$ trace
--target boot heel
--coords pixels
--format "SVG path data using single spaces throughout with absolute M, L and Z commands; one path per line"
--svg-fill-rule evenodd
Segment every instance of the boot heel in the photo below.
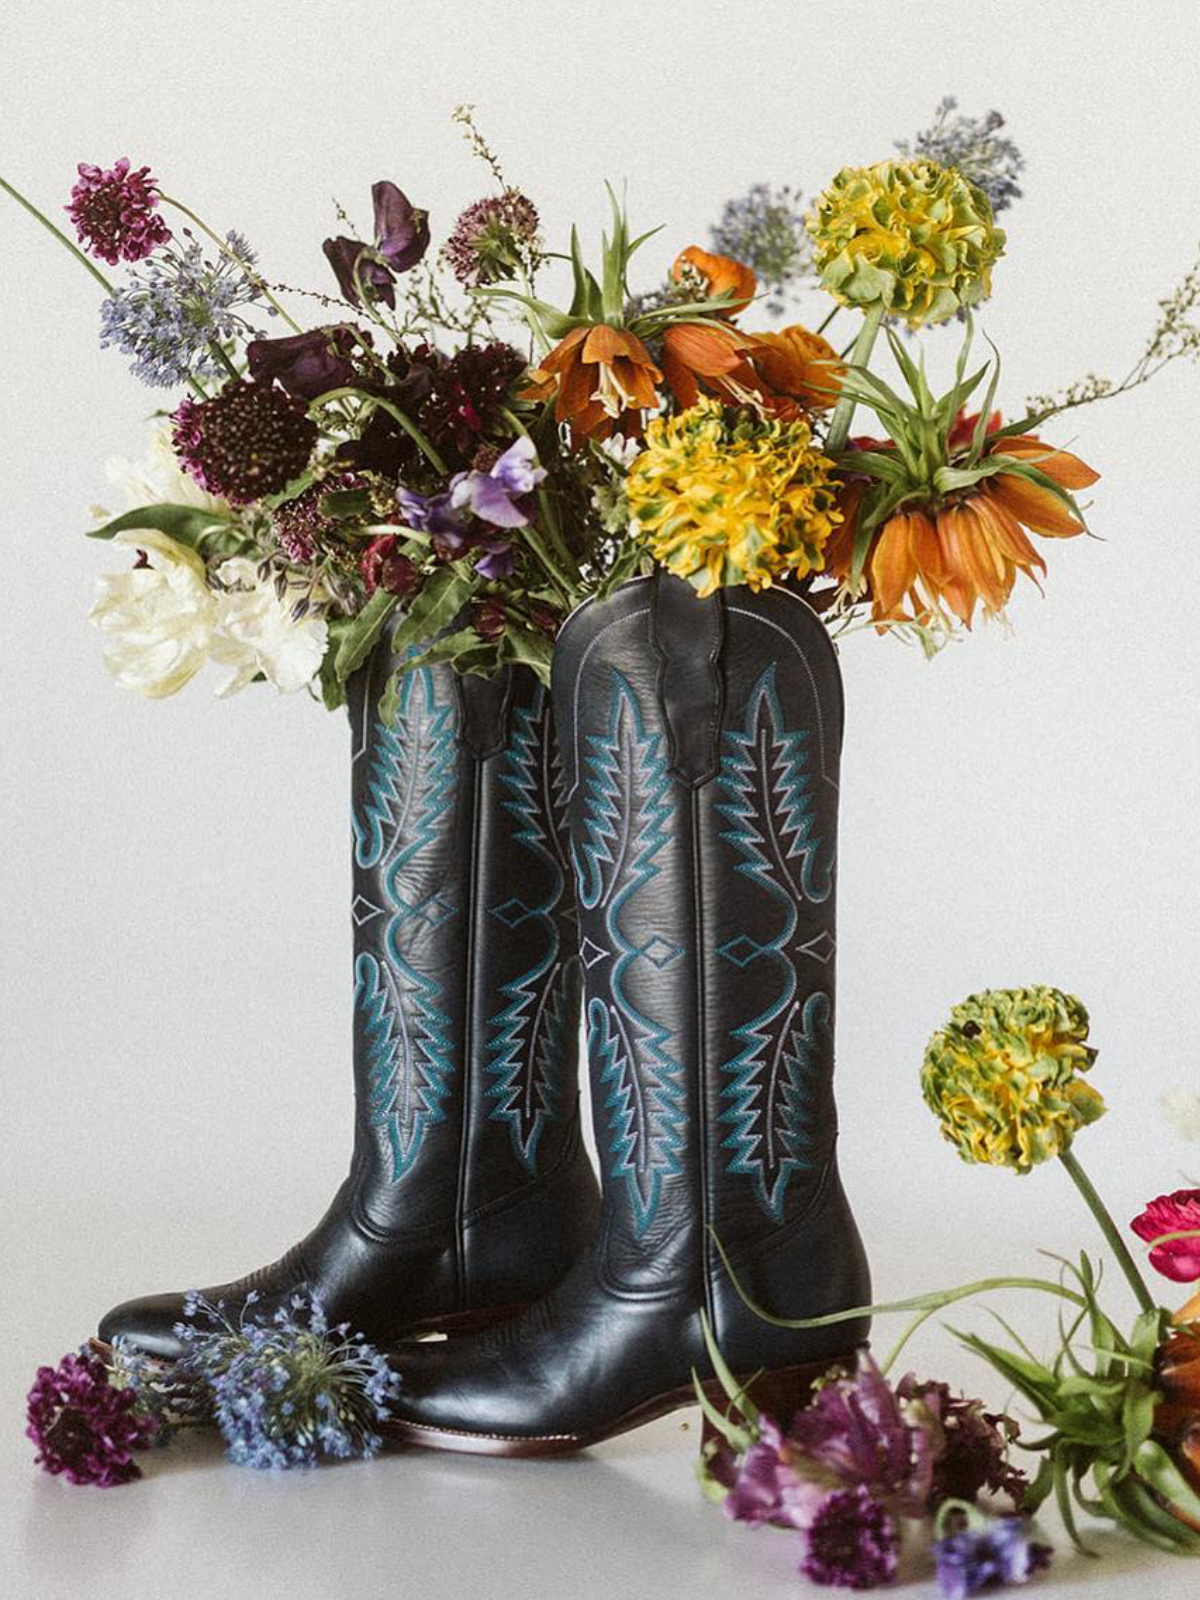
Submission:
M 809 1403 L 815 1383 L 833 1369 L 846 1365 L 852 1367 L 856 1361 L 854 1351 L 845 1356 L 761 1372 L 746 1383 L 744 1392 L 759 1412 L 768 1414 L 786 1430 L 795 1415 Z M 722 1387 L 713 1380 L 704 1385 L 706 1395 L 722 1412 L 727 1413 L 733 1410 Z M 712 1444 L 721 1443 L 721 1435 L 707 1417 L 703 1416 L 700 1446 L 702 1453 Z

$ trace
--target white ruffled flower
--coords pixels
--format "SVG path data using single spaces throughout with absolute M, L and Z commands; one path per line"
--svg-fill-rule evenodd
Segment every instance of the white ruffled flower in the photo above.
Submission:
M 103 653 L 107 667 L 122 687 L 133 689 L 153 699 L 174 694 L 195 675 L 207 658 L 216 620 L 215 600 L 206 583 L 204 563 L 191 551 L 157 530 L 138 530 L 117 534 L 115 542 L 142 550 L 148 564 L 100 576 L 89 619 L 109 637 Z
M 226 503 L 210 494 L 182 469 L 171 443 L 171 424 L 159 421 L 152 425 L 146 454 L 139 462 L 115 456 L 106 463 L 106 474 L 110 483 L 124 494 L 129 510 L 162 503 L 184 505 L 216 512 L 228 511 Z
M 320 668 L 328 641 L 325 618 L 309 613 L 296 622 L 290 614 L 300 595 L 310 595 L 317 603 L 325 599 L 320 589 L 314 593 L 306 580 L 290 580 L 281 599 L 276 595 L 273 576 L 260 580 L 255 561 L 237 556 L 223 562 L 215 574 L 221 587 L 217 595 L 218 625 L 211 644 L 212 659 L 230 670 L 215 692 L 223 698 L 239 691 L 261 673 L 282 693 L 294 693 L 310 683 Z
M 1159 1104 L 1166 1118 L 1179 1134 L 1186 1139 L 1200 1141 L 1200 1093 L 1177 1087 L 1164 1092 L 1160 1097 Z

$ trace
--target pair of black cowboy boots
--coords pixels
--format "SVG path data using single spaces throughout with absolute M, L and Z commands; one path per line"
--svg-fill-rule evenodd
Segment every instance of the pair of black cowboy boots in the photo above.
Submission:
M 746 1298 L 780 1318 L 810 1318 L 866 1304 L 870 1292 L 863 1250 L 837 1174 L 832 1086 L 837 785 L 843 702 L 835 653 L 823 625 L 802 600 L 781 591 L 728 590 L 702 601 L 680 580 L 657 574 L 575 612 L 555 648 L 553 700 L 522 668 L 482 681 L 435 666 L 405 675 L 394 724 L 381 722 L 378 699 L 394 662 L 385 642 L 353 683 L 356 1137 L 351 1172 L 316 1231 L 272 1266 L 207 1292 L 235 1312 L 253 1289 L 262 1311 L 300 1291 L 392 1352 L 403 1378 L 393 1435 L 433 1447 L 525 1456 L 569 1453 L 690 1401 L 693 1369 L 711 1386 L 704 1318 L 729 1365 L 769 1410 L 799 1406 L 813 1377 L 866 1338 L 865 1321 L 792 1331 L 756 1315 Z M 157 1356 L 177 1355 L 181 1294 L 122 1304 L 101 1322 L 101 1339 L 123 1334 Z M 582 1143 L 576 1080 L 581 988 L 600 1188 Z

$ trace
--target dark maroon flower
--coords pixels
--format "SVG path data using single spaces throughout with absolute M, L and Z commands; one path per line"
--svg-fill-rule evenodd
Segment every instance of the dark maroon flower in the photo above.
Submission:
M 102 1362 L 92 1357 L 68 1353 L 56 1368 L 41 1366 L 28 1396 L 28 1436 L 37 1447 L 37 1463 L 50 1474 L 63 1474 L 72 1483 L 107 1487 L 125 1484 L 142 1475 L 132 1453 L 147 1448 L 154 1440 L 160 1426 L 155 1418 L 137 1409 L 138 1399 L 135 1389 L 114 1387 Z
M 92 164 L 79 163 L 79 179 L 72 190 L 68 211 L 80 241 L 90 253 L 112 265 L 142 260 L 171 239 L 171 231 L 158 211 L 159 193 L 147 166 L 131 171 L 128 158 L 122 158 L 107 172 Z
M 348 326 L 339 324 L 279 338 L 253 340 L 245 347 L 250 375 L 260 381 L 277 381 L 289 394 L 310 400 L 333 389 L 353 382 L 356 374 L 350 357 L 361 336 Z
M 480 449 L 480 439 L 492 430 L 507 399 L 510 386 L 525 371 L 525 359 L 511 346 L 501 341 L 482 346 L 467 346 L 431 375 L 430 391 L 421 408 L 418 423 L 434 445 L 441 449 L 452 447 L 467 459 Z M 471 465 L 486 472 L 492 463 L 485 467 L 472 458 Z
M 857 1488 L 833 1491 L 821 1503 L 808 1526 L 806 1555 L 800 1566 L 801 1573 L 817 1584 L 863 1590 L 890 1582 L 896 1574 L 899 1536 L 892 1518 L 861 1484 Z
M 360 487 L 360 480 L 353 474 L 337 474 L 312 485 L 297 496 L 276 506 L 271 513 L 272 528 L 279 545 L 290 561 L 300 565 L 311 563 L 329 535 L 337 529 L 337 523 L 323 514 L 321 507 L 324 497 L 332 492 Z
M 533 625 L 552 639 L 556 637 L 562 623 L 562 614 L 549 604 L 536 600 L 530 602 L 527 607 L 528 616 Z
M 209 492 L 237 504 L 246 504 L 282 489 L 306 469 L 318 437 L 317 428 L 309 418 L 304 402 L 267 383 L 233 380 L 215 396 L 203 401 L 184 399 L 174 414 L 173 447 L 184 469 Z
M 397 548 L 397 535 L 387 534 L 374 539 L 360 558 L 360 571 L 369 595 L 379 589 L 402 598 L 412 592 L 418 581 L 417 570 L 410 558 Z
M 1157 1197 L 1131 1223 L 1132 1230 L 1144 1241 L 1153 1242 L 1168 1234 L 1197 1230 L 1197 1237 L 1169 1239 L 1155 1247 L 1149 1254 L 1150 1263 L 1159 1273 L 1175 1282 L 1192 1283 L 1200 1279 L 1200 1189 L 1188 1189 Z
M 928 1510 L 935 1511 L 947 1498 L 973 1502 L 982 1491 L 1006 1494 L 1016 1510 L 1021 1507 L 1027 1483 L 1024 1473 L 1008 1461 L 1008 1446 L 1019 1437 L 1019 1424 L 1007 1415 L 985 1412 L 981 1401 L 953 1395 L 948 1384 L 936 1381 L 919 1381 L 909 1372 L 896 1385 L 896 1393 L 904 1403 L 918 1402 L 941 1429 L 941 1444 L 935 1446 Z
M 500 599 L 489 598 L 474 605 L 471 618 L 471 622 L 475 632 L 482 639 L 488 642 L 494 642 L 504 634 L 507 623 L 507 614 L 505 605 Z
M 333 269 L 344 297 L 355 305 L 361 304 L 360 287 L 368 299 L 381 301 L 391 307 L 395 305 L 394 283 L 396 274 L 408 270 L 420 261 L 429 244 L 428 213 L 412 206 L 395 184 L 381 180 L 372 186 L 376 245 L 372 247 L 344 236 L 324 240 L 323 250 Z
M 539 217 L 534 204 L 518 190 L 508 189 L 502 195 L 477 201 L 461 213 L 444 248 L 444 257 L 463 286 L 474 287 L 513 277 L 523 264 L 528 265 L 538 254 Z

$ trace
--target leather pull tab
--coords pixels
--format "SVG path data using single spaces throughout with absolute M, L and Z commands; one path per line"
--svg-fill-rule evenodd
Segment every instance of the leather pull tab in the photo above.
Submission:
M 686 783 L 698 787 L 713 777 L 719 769 L 719 739 L 724 707 L 724 685 L 720 659 L 724 637 L 724 598 L 720 591 L 702 600 L 690 584 L 664 571 L 655 576 L 651 613 L 651 641 L 660 662 L 657 692 L 668 736 L 668 769 Z
M 488 679 L 477 675 L 455 676 L 461 712 L 459 738 L 476 760 L 485 760 L 499 752 L 503 747 L 508 733 L 508 714 L 513 684 L 511 666 L 506 666 Z

